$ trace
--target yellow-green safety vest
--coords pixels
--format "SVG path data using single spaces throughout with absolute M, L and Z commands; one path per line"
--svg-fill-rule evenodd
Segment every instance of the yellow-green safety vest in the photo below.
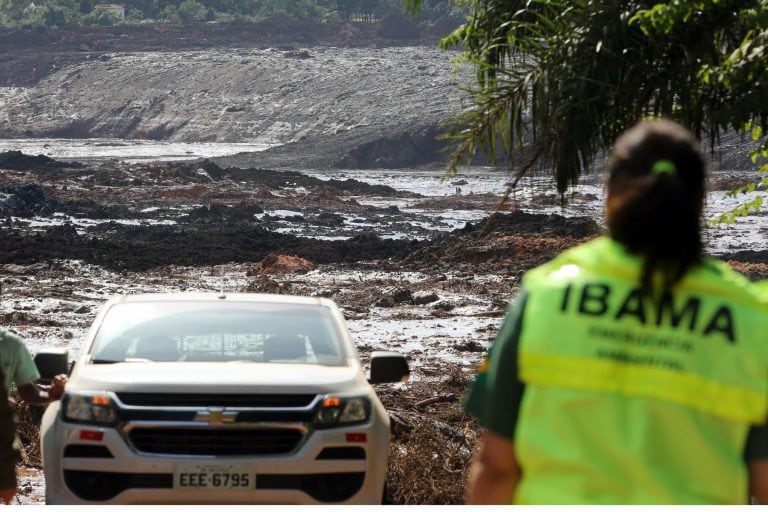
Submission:
M 605 236 L 570 250 L 524 275 L 523 286 L 528 292 L 519 344 L 519 375 L 526 388 L 515 433 L 514 448 L 523 474 L 514 500 L 519 503 L 551 503 L 640 504 L 747 503 L 747 476 L 743 453 L 750 426 L 764 423 L 768 414 L 768 303 L 755 285 L 720 261 L 708 259 L 691 271 L 667 294 L 648 299 L 639 287 L 642 259 L 627 252 L 620 244 Z

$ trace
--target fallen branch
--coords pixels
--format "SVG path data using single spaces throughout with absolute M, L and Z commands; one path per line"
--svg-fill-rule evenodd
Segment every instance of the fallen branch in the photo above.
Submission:
M 497 310 L 465 314 L 460 316 L 477 317 L 501 317 L 505 315 L 505 310 Z
M 433 397 L 426 399 L 416 403 L 415 406 L 417 408 L 421 408 L 430 405 L 438 403 L 453 402 L 457 400 L 457 396 L 453 394 L 449 394 L 451 395 L 446 395 Z

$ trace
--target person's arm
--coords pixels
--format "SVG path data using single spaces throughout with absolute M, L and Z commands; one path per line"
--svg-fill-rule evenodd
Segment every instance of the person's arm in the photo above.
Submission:
M 749 486 L 750 496 L 759 504 L 768 504 L 768 459 L 759 459 L 748 462 Z
M 0 504 L 10 504 L 15 495 L 16 491 L 15 486 L 10 488 L 6 488 L 0 489 Z
M 511 504 L 522 472 L 514 452 L 514 433 L 518 417 L 520 404 L 525 388 L 517 375 L 517 351 L 527 293 L 522 289 L 511 306 L 489 354 L 479 370 L 478 376 L 464 403 L 465 410 L 476 417 L 486 431 L 480 441 L 471 464 L 466 499 L 466 504 Z
M 10 359 L 13 363 L 12 379 L 15 383 L 20 397 L 24 401 L 31 404 L 47 404 L 60 398 L 67 380 L 67 376 L 63 374 L 55 376 L 50 386 L 35 383 L 40 378 L 40 374 L 29 352 L 19 336 L 12 335 L 4 333 L 8 347 L 13 347 L 14 354 Z
M 5 376 L 3 370 L 2 360 L 0 362 L 0 504 L 10 504 L 16 492 L 16 482 L 15 464 L 17 457 L 17 452 L 15 444 L 16 432 L 16 428 L 13 413 L 14 408 L 11 404 L 5 385 Z
M 746 441 L 744 451 L 744 458 L 748 471 L 749 482 L 750 502 L 762 504 L 768 504 L 768 424 L 751 426 Z
M 46 404 L 59 399 L 64 391 L 64 387 L 67 381 L 67 375 L 57 375 L 53 380 L 51 386 L 42 385 L 32 382 L 18 386 L 18 393 L 22 400 L 31 404 Z
M 466 504 L 471 505 L 498 504 L 508 504 L 512 503 L 521 472 L 514 453 L 513 442 L 490 431 L 485 433 L 470 468 Z

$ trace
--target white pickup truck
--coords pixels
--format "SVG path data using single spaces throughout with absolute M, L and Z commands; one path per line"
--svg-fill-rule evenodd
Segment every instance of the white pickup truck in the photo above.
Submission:
M 370 384 L 405 380 L 410 372 L 404 357 L 394 352 L 372 353 L 370 376 L 367 380 L 341 313 L 332 301 L 317 298 L 248 294 L 161 294 L 118 297 L 107 302 L 96 318 L 70 376 L 63 398 L 47 408 L 40 428 L 47 504 L 198 504 L 221 503 L 254 504 L 380 504 L 386 473 L 389 442 L 389 417 Z

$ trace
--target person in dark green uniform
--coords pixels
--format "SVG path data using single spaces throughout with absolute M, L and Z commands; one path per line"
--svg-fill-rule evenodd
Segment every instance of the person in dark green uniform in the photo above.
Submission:
M 8 394 L 4 384 L 2 365 L 0 365 L 0 503 L 9 504 L 15 495 L 16 491 L 16 481 L 15 466 L 19 458 L 19 453 L 17 445 L 17 439 L 13 412 L 8 399 Z
M 486 429 L 470 470 L 467 503 L 552 504 L 747 504 L 750 497 L 768 502 L 768 301 L 765 292 L 723 263 L 704 256 L 700 220 L 705 196 L 705 167 L 696 139 L 686 130 L 671 121 L 659 120 L 639 123 L 619 138 L 608 161 L 606 216 L 609 234 L 567 251 L 546 264 L 527 272 L 494 344 L 464 405 Z
M 26 402 L 32 404 L 44 405 L 56 400 L 60 399 L 67 381 L 67 375 L 57 375 L 49 386 L 36 383 L 40 376 L 37 367 L 20 337 L 9 330 L 0 328 L 0 503 L 9 503 L 15 494 L 16 488 L 15 466 L 19 459 L 21 445 L 15 430 L 14 417 L 15 404 L 8 397 L 14 385 L 19 397 Z

